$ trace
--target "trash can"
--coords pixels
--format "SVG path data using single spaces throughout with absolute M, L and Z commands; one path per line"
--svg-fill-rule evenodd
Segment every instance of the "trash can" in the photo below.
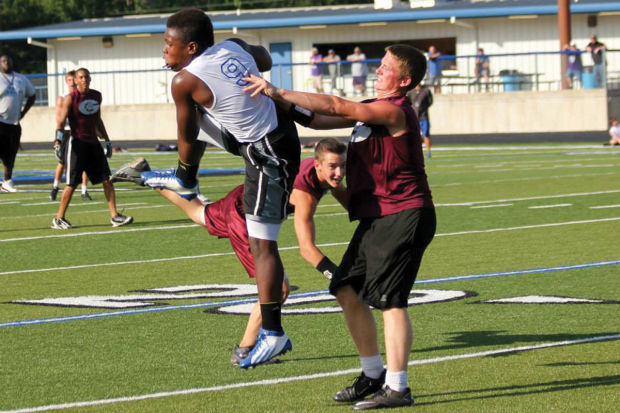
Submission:
M 502 80 L 503 84 L 504 91 L 517 91 L 521 89 L 521 76 L 518 71 L 514 70 L 500 70 L 499 74 Z
M 596 88 L 595 76 L 593 71 L 592 66 L 585 66 L 583 69 L 581 78 L 582 84 L 582 89 L 592 89 Z

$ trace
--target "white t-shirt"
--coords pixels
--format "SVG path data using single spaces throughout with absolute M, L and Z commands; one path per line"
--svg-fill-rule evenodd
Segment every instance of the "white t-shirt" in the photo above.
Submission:
M 257 141 L 278 126 L 275 104 L 271 99 L 261 94 L 252 98 L 249 93 L 244 92 L 243 88 L 249 84 L 241 79 L 248 73 L 260 76 L 257 66 L 252 56 L 236 43 L 231 41 L 224 41 L 205 50 L 201 55 L 196 57 L 185 69 L 203 81 L 213 93 L 213 106 L 205 109 L 240 142 L 244 143 Z
M 356 77 L 363 76 L 367 76 L 368 72 L 368 68 L 366 63 L 358 62 L 359 61 L 366 60 L 366 56 L 363 52 L 359 54 L 352 54 L 347 57 L 347 60 L 355 61 L 351 65 L 351 75 Z
M 8 74 L 0 73 L 0 122 L 16 125 L 19 123 L 22 104 L 25 98 L 35 95 L 35 89 L 29 80 L 24 76 L 15 72 Z
M 614 136 L 614 132 L 616 137 L 620 138 L 620 125 L 618 126 L 611 126 L 609 130 L 609 132 L 610 136 Z

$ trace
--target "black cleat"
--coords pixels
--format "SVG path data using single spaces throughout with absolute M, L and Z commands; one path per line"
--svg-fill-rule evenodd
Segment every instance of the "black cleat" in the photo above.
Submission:
M 351 386 L 345 388 L 333 396 L 334 401 L 339 402 L 349 402 L 347 403 L 358 401 L 364 399 L 365 397 L 374 393 L 381 389 L 385 381 L 385 377 L 386 371 L 384 370 L 379 378 L 373 379 L 368 377 L 363 373 L 357 377 Z
M 401 392 L 394 391 L 386 385 L 380 389 L 371 397 L 365 400 L 360 401 L 353 406 L 353 410 L 366 410 L 386 408 L 390 408 L 411 406 L 415 403 L 411 393 L 410 388 L 407 388 Z
M 133 217 L 131 216 L 125 216 L 121 214 L 117 214 L 115 217 L 111 218 L 110 222 L 113 227 L 117 227 L 129 224 L 133 222 Z
M 87 201 L 91 201 L 93 200 L 91 196 L 90 196 L 88 192 L 84 192 L 86 193 L 82 193 L 81 198 L 82 196 L 82 200 Z

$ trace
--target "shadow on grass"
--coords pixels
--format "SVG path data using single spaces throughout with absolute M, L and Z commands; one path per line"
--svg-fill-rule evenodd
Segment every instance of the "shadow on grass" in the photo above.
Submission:
M 523 385 L 517 385 L 485 388 L 430 394 L 415 394 L 416 406 L 442 404 L 472 400 L 479 400 L 503 397 L 510 397 L 570 390 L 603 386 L 614 386 L 620 384 L 620 375 L 612 375 L 610 376 L 590 377 L 556 381 L 542 382 Z M 418 401 L 423 398 L 440 397 L 444 398 L 448 396 L 457 396 L 454 398 L 425 402 Z
M 490 330 L 488 331 L 473 331 L 449 332 L 444 334 L 451 336 L 446 340 L 449 344 L 412 350 L 412 352 L 425 352 L 471 348 L 483 346 L 505 345 L 534 343 L 539 344 L 548 342 L 578 340 L 595 336 L 614 335 L 618 331 L 601 333 L 577 334 L 563 333 L 555 334 L 504 334 L 506 331 L 498 331 Z

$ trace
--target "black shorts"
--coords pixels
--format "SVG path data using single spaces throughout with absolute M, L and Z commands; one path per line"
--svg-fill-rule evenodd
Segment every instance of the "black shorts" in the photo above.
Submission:
M 84 142 L 74 137 L 71 137 L 67 148 L 66 161 L 65 165 L 66 185 L 75 187 L 82 182 L 82 172 L 85 171 L 92 184 L 97 184 L 109 179 L 110 171 L 108 163 L 103 151 L 103 149 L 99 143 L 90 143 Z
M 64 166 L 67 158 L 67 151 L 68 143 L 70 139 L 70 131 L 64 129 L 63 134 L 63 139 L 60 143 L 61 158 L 58 162 Z
M 283 111 L 278 110 L 278 127 L 267 135 L 256 142 L 241 144 L 240 149 L 241 155 L 245 160 L 244 207 L 247 219 L 267 223 L 280 223 L 286 218 L 288 201 L 294 180 L 299 170 L 300 160 L 300 144 L 295 124 L 286 115 Z
M 9 169 L 13 169 L 20 142 L 21 134 L 21 125 L 17 125 L 7 124 L 0 121 L 0 158 L 4 166 Z
M 340 287 L 349 285 L 355 290 L 362 301 L 378 309 L 406 308 L 409 295 L 417 274 L 424 251 L 434 237 L 436 226 L 435 210 L 430 208 L 408 210 L 378 218 L 362 220 L 356 230 L 340 265 L 339 274 L 330 282 L 330 291 L 334 296 Z

